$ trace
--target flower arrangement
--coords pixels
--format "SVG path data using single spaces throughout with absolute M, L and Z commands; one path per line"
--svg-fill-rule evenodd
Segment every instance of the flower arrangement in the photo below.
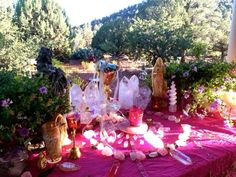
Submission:
M 48 78 L 44 75 L 38 75 L 31 78 L 25 76 L 21 76 L 17 75 L 13 72 L 7 72 L 1 71 L 0 74 L 0 118 L 0 143 L 11 142 L 23 143 L 26 139 L 30 137 L 34 134 L 37 134 L 40 129 L 41 125 L 51 119 L 59 113 L 65 113 L 69 110 L 68 89 L 59 95 L 55 95 L 55 93 L 50 83 Z
M 211 111 L 220 110 L 223 101 L 220 93 L 225 92 L 232 90 L 236 91 L 236 77 L 235 72 L 236 68 L 236 64 L 232 64 L 224 62 L 216 61 L 208 62 L 199 60 L 186 63 L 181 63 L 173 62 L 168 64 L 167 67 L 166 78 L 170 81 L 175 80 L 178 91 L 178 98 L 181 98 L 183 100 L 177 100 L 183 102 L 183 108 L 187 114 L 191 114 L 190 113 L 199 115 L 200 111 L 204 115 Z

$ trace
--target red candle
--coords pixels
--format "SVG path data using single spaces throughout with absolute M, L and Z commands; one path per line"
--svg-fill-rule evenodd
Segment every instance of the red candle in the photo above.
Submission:
M 132 126 L 136 126 L 136 127 L 141 125 L 142 123 L 143 114 L 143 110 L 141 108 L 134 106 L 130 108 L 129 111 L 129 115 L 130 125 Z

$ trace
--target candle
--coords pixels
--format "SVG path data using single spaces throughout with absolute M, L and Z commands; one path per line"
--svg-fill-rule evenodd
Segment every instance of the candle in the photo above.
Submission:
M 143 114 L 143 110 L 141 108 L 134 106 L 132 107 L 131 107 L 129 111 L 129 115 L 130 125 L 132 126 L 136 126 L 136 127 L 141 125 L 142 123 Z

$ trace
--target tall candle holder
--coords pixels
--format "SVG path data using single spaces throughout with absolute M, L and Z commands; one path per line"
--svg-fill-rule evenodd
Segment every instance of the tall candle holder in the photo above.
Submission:
M 76 129 L 73 129 L 72 134 L 73 147 L 71 148 L 69 158 L 70 158 L 74 160 L 80 158 L 81 154 L 81 153 L 78 147 L 76 147 L 75 142 Z
M 72 141 L 73 145 L 70 151 L 70 153 L 69 158 L 74 159 L 74 160 L 80 158 L 81 154 L 81 153 L 78 147 L 76 147 L 75 136 L 76 136 L 76 132 L 78 125 L 79 116 L 77 112 L 76 112 L 72 114 L 67 116 L 68 126 L 71 130 L 72 137 Z

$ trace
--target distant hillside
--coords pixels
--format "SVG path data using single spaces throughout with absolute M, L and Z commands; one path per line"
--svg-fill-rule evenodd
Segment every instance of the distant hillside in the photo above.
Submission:
M 143 3 L 139 4 L 138 4 L 130 6 L 129 7 L 119 11 L 119 12 L 114 13 L 109 16 L 104 17 L 101 19 L 97 20 L 93 20 L 91 23 L 92 27 L 93 26 L 97 24 L 102 24 L 100 23 L 104 24 L 104 23 L 112 21 L 118 18 L 129 19 L 133 18 L 137 15 L 139 7 L 143 5 Z
M 102 51 L 102 52 L 117 56 L 125 54 L 136 59 L 140 58 L 155 61 L 156 58 L 161 57 L 167 61 L 180 59 L 184 61 L 186 56 L 193 56 L 197 58 L 203 58 L 207 56 L 214 56 L 213 58 L 223 60 L 227 52 L 227 43 L 229 31 L 230 17 L 232 14 L 232 0 L 214 0 L 207 2 L 204 0 L 185 0 L 181 1 L 171 0 L 146 0 L 139 4 L 133 5 L 109 16 L 105 17 L 101 19 L 92 21 L 89 25 L 91 35 L 83 35 L 87 39 L 90 37 L 85 47 L 91 47 Z M 81 26 L 82 30 L 82 34 L 87 34 L 88 28 L 85 28 L 86 24 Z

